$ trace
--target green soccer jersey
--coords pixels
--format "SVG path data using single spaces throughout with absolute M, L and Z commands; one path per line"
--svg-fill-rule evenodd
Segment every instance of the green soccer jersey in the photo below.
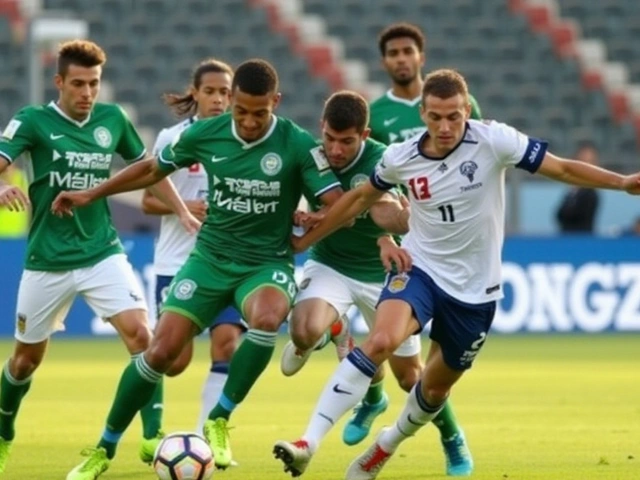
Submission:
M 75 209 L 72 217 L 59 218 L 50 212 L 51 204 L 59 192 L 67 190 L 79 190 L 93 187 L 109 179 L 111 165 L 115 152 L 127 161 L 135 161 L 145 156 L 145 147 L 126 114 L 117 104 L 96 104 L 87 120 L 79 122 L 66 115 L 53 101 L 47 105 L 25 107 L 11 120 L 0 138 L 0 155 L 11 162 L 24 152 L 31 158 L 32 179 L 29 189 L 29 196 L 33 206 L 32 221 L 29 233 L 25 268 L 30 270 L 65 271 L 90 266 L 113 254 L 123 251 L 111 218 L 106 199 L 101 199 L 89 205 Z
M 314 245 L 310 252 L 310 258 L 330 267 L 348 277 L 364 282 L 383 282 L 385 274 L 379 256 L 377 239 L 385 232 L 373 222 L 367 210 L 358 216 L 353 226 L 340 229 Z M 367 138 L 355 160 L 341 170 L 335 172 L 344 190 L 352 189 L 367 181 L 385 151 L 386 146 L 373 140 Z M 315 210 L 319 209 L 320 205 L 316 202 L 310 206 Z
M 171 170 L 188 166 L 200 162 L 207 173 L 209 184 L 209 207 L 207 217 L 200 231 L 195 248 L 205 255 L 232 257 L 241 263 L 256 264 L 293 261 L 290 239 L 293 225 L 293 215 L 304 189 L 317 197 L 339 185 L 328 163 L 311 135 L 288 119 L 274 116 L 268 132 L 259 140 L 249 143 L 241 139 L 237 133 L 230 113 L 198 121 L 184 131 L 160 153 L 158 162 L 161 169 Z
M 388 145 L 392 143 L 404 141 L 413 136 L 424 131 L 426 127 L 420 117 L 419 108 L 421 97 L 410 100 L 403 99 L 396 96 L 390 91 L 370 104 L 370 125 L 372 138 Z M 474 97 L 470 95 L 469 99 L 472 107 L 471 114 L 471 119 L 481 119 L 481 112 L 478 104 Z

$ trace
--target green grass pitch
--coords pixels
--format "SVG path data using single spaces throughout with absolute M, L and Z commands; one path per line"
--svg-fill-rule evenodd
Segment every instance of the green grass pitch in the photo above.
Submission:
M 453 399 L 460 422 L 464 427 L 476 461 L 475 480 L 619 480 L 640 478 L 640 334 L 600 336 L 491 336 L 472 371 L 458 384 Z M 80 460 L 79 451 L 97 441 L 121 371 L 127 360 L 126 352 L 117 340 L 69 340 L 59 336 L 54 341 L 21 410 L 12 457 L 2 479 L 64 480 L 66 473 Z M 296 439 L 302 432 L 322 386 L 335 367 L 333 348 L 314 355 L 308 365 L 296 377 L 284 378 L 279 371 L 280 341 L 272 364 L 232 418 L 232 444 L 239 467 L 214 474 L 215 479 L 240 480 L 288 479 L 270 452 L 275 439 Z M 422 480 L 446 478 L 436 429 L 430 425 L 404 444 L 379 476 L 381 480 Z M 165 427 L 167 431 L 192 430 L 199 407 L 202 378 L 208 370 L 206 342 L 199 340 L 194 364 L 180 377 L 166 381 Z M 351 460 L 364 446 L 347 447 L 340 442 L 344 419 L 328 436 L 303 478 L 307 480 L 343 479 L 344 471 Z M 110 470 L 102 477 L 106 480 L 155 479 L 153 471 L 136 458 L 141 425 L 137 419 L 125 436 Z M 404 396 L 391 379 L 387 383 L 392 401 L 390 408 L 374 425 L 374 430 L 393 421 L 404 402 Z M 0 353 L 4 359 L 12 349 L 10 341 L 0 342 Z

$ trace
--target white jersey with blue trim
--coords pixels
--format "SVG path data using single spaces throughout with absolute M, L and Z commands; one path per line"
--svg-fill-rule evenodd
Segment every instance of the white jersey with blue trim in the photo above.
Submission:
M 176 215 L 171 214 L 162 216 L 159 237 L 155 246 L 154 259 L 154 270 L 156 275 L 174 276 L 184 263 L 194 247 L 196 239 L 196 235 L 189 235 L 184 229 Z M 208 182 L 205 170 L 200 164 L 196 163 L 190 167 L 175 171 L 169 177 L 173 183 L 178 193 L 183 200 L 194 200 L 201 199 L 207 202 L 208 190 Z M 175 137 L 196 121 L 196 117 L 192 117 L 160 131 L 153 149 L 153 154 L 158 155 L 166 145 L 170 144 Z
M 467 303 L 477 304 L 499 299 L 503 296 L 501 284 L 501 252 L 504 238 L 505 170 L 509 167 L 516 167 L 534 173 L 540 165 L 547 149 L 547 143 L 527 136 L 508 125 L 492 121 L 468 120 L 462 141 L 443 158 L 428 157 L 420 147 L 428 132 L 415 136 L 404 142 L 389 146 L 371 178 L 373 185 L 383 191 L 395 185 L 404 185 L 408 192 L 411 211 L 409 222 L 410 230 L 401 244 L 412 256 L 414 265 L 429 274 L 440 288 L 455 298 Z

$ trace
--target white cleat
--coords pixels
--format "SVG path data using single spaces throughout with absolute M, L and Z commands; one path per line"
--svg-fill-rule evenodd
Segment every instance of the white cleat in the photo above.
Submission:
M 335 345 L 338 358 L 340 362 L 354 349 L 354 340 L 351 334 L 349 326 L 349 319 L 344 315 L 331 325 L 331 340 Z
M 304 440 L 301 439 L 294 442 L 279 441 L 274 445 L 273 452 L 275 458 L 281 460 L 284 464 L 284 471 L 290 473 L 294 478 L 302 475 L 309 465 L 312 455 L 308 443 Z
M 286 376 L 292 376 L 302 369 L 310 357 L 313 349 L 305 351 L 298 349 L 292 341 L 288 341 L 283 350 L 280 363 L 282 373 Z
M 347 470 L 345 480 L 374 480 L 378 475 L 386 463 L 391 457 L 393 452 L 389 453 L 384 451 L 379 445 L 377 439 L 376 442 L 365 451 L 360 456 L 356 457 Z M 384 427 L 378 436 L 378 438 L 388 429 Z

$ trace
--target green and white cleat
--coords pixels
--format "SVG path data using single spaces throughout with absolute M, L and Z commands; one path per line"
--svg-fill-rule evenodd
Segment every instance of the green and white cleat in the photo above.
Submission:
M 96 448 L 87 448 L 81 451 L 81 455 L 88 458 L 76 467 L 66 476 L 66 480 L 95 480 L 110 467 L 110 461 L 107 457 L 106 450 L 101 447 Z
M 232 454 L 230 442 L 229 428 L 227 424 L 227 420 L 223 418 L 218 418 L 215 420 L 208 419 L 205 423 L 204 428 L 204 435 L 211 448 L 213 455 L 216 468 L 224 470 L 232 465 Z
M 12 444 L 14 442 L 5 440 L 0 436 L 0 473 L 4 472 L 6 468 L 6 465 L 10 455 Z
M 161 430 L 159 430 L 155 437 L 149 439 L 143 438 L 141 442 L 139 452 L 139 456 L 142 462 L 150 465 L 153 461 L 157 447 L 165 436 L 165 433 Z

